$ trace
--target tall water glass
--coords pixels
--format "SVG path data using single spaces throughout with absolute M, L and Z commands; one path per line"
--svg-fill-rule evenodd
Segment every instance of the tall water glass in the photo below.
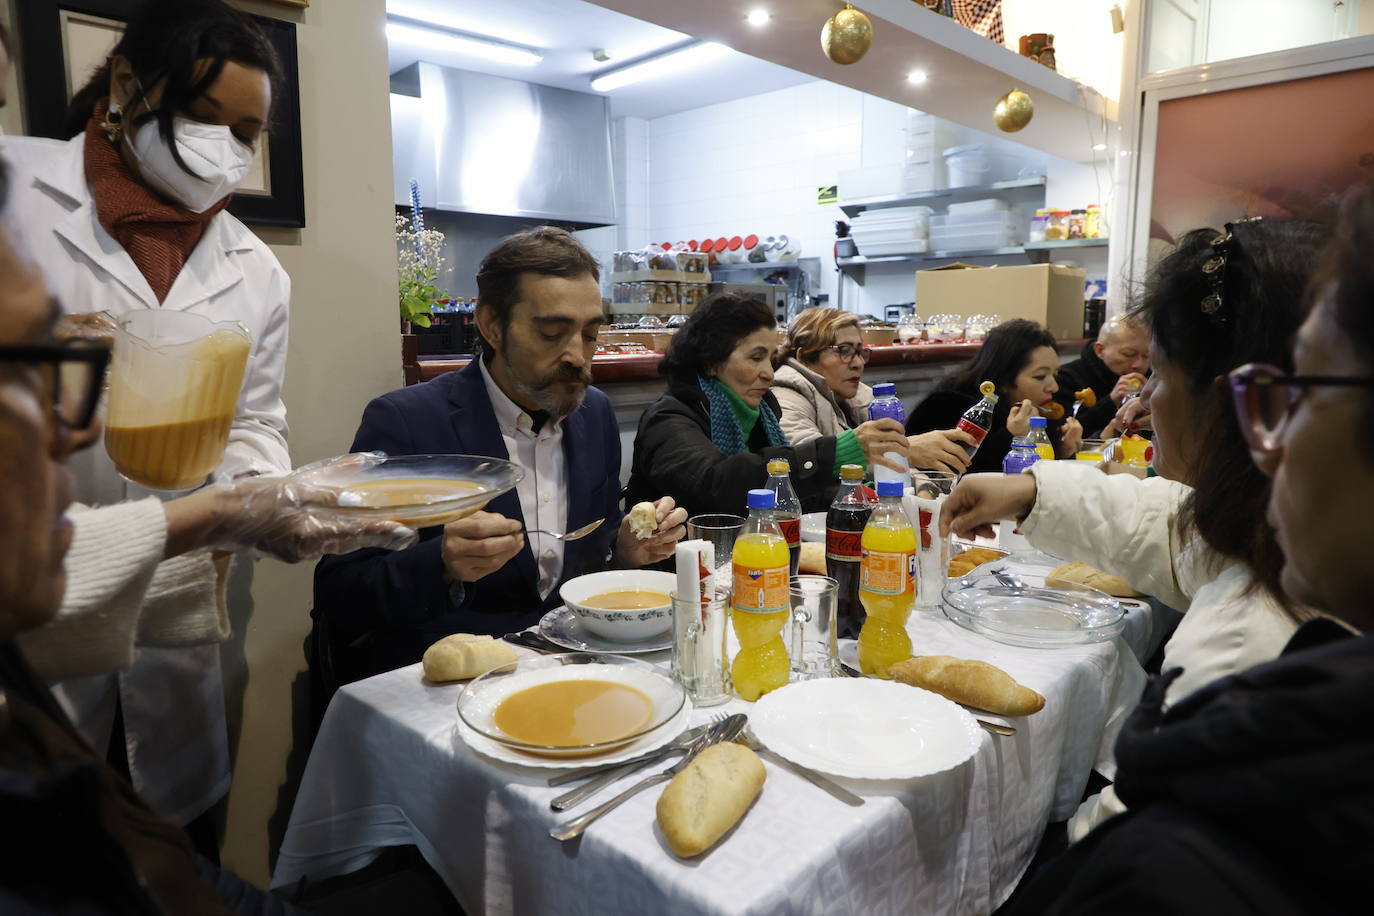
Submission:
M 732 691 L 729 679 L 726 637 L 728 616 L 727 599 L 720 596 L 704 604 L 692 597 L 680 599 L 675 591 L 672 596 L 674 635 L 672 657 L 672 672 L 674 677 L 686 690 L 693 704 L 698 707 L 717 705 L 730 699 Z
M 792 617 L 792 635 L 789 653 L 794 680 L 802 680 L 838 676 L 837 612 L 838 585 L 835 579 L 817 575 L 794 576 L 790 581 L 790 598 Z
M 706 540 L 712 544 L 716 567 L 712 577 L 713 593 L 718 596 L 728 596 L 732 586 L 732 554 L 735 541 L 745 522 L 744 517 L 728 514 L 695 515 L 687 520 L 687 538 Z
M 915 610 L 922 612 L 939 612 L 950 559 L 950 539 L 939 535 L 939 515 L 944 502 L 952 491 L 958 477 L 953 472 L 920 470 L 911 472 L 911 494 L 904 496 L 903 502 L 917 537 Z

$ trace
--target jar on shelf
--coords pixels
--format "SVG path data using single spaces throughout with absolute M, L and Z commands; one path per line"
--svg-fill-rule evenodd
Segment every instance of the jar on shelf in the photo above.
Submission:
M 1081 239 L 1085 238 L 1085 210 L 1081 209 L 1075 209 L 1071 211 L 1068 223 L 1068 238 L 1073 239 Z
M 1050 213 L 1045 232 L 1045 240 L 1049 241 L 1064 240 L 1068 238 L 1070 211 L 1064 210 L 1055 210 Z
M 1087 206 L 1085 214 L 1085 238 L 1098 238 L 1102 237 L 1101 207 L 1096 204 Z
M 1046 238 L 1046 231 L 1049 219 L 1049 211 L 1045 210 L 1037 210 L 1031 221 L 1028 236 L 1028 242 L 1043 242 Z

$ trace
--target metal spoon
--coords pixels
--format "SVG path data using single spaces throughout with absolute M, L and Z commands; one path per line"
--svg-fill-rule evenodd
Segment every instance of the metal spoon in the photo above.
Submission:
M 723 713 L 711 723 L 688 731 L 659 750 L 605 769 L 592 777 L 583 785 L 551 800 L 550 807 L 556 811 L 562 811 L 577 805 L 608 785 L 630 774 L 675 751 L 685 750 L 714 724 L 726 718 Z
M 601 518 L 570 533 L 557 533 L 541 529 L 527 529 L 526 534 L 543 534 L 567 542 L 575 541 L 585 537 L 595 531 L 604 523 L 605 519 Z

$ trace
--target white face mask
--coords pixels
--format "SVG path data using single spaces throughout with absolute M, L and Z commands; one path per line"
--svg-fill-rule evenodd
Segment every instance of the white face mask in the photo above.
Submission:
M 195 213 L 202 213 L 238 187 L 246 175 L 253 157 L 252 149 L 234 136 L 228 126 L 199 123 L 182 117 L 173 117 L 173 136 L 179 154 L 194 174 L 190 174 L 177 163 L 164 139 L 160 122 L 150 121 L 143 124 L 131 138 L 129 145 L 142 177 L 149 186 Z

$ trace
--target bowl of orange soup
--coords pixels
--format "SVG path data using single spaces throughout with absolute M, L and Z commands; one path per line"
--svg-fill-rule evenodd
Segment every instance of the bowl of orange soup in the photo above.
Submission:
M 514 488 L 524 478 L 524 469 L 509 461 L 482 456 L 460 455 L 415 455 L 395 456 L 364 453 L 337 458 L 317 469 L 301 471 L 307 482 L 334 489 L 336 504 L 317 507 L 322 510 L 360 520 L 388 520 L 419 528 L 443 525 L 481 510 L 494 498 Z
M 523 659 L 495 668 L 472 680 L 458 697 L 458 712 L 462 723 L 487 738 L 523 753 L 549 757 L 583 756 L 611 750 L 641 739 L 672 721 L 685 708 L 686 696 L 681 686 L 655 665 L 625 656 L 572 653 Z
M 669 629 L 672 623 L 671 592 L 677 587 L 674 573 L 650 570 L 613 570 L 580 576 L 565 583 L 560 590 L 560 596 L 567 606 L 591 632 L 605 639 L 627 643 L 640 642 L 659 635 Z

